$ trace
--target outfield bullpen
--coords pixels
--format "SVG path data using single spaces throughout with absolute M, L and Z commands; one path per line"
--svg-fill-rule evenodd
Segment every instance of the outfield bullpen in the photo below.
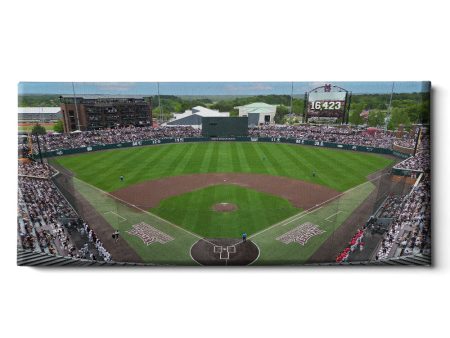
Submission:
M 190 144 L 172 144 L 122 149 L 67 156 L 55 159 L 58 163 L 73 172 L 77 178 L 74 185 L 84 197 L 113 228 L 121 230 L 124 239 L 145 262 L 191 264 L 191 249 L 204 239 L 211 248 L 210 257 L 224 257 L 225 263 L 233 258 L 235 248 L 231 245 L 229 251 L 217 248 L 217 239 L 224 238 L 232 239 L 237 243 L 241 233 L 246 232 L 259 249 L 257 263 L 301 263 L 306 261 L 375 189 L 374 184 L 367 181 L 367 176 L 392 164 L 393 160 L 385 156 L 322 148 L 285 144 L 234 142 L 207 142 Z M 284 240 L 293 234 L 306 240 L 304 244 Z M 145 238 L 154 238 L 151 242 L 145 242 Z M 123 183 L 119 178 L 122 174 L 125 178 Z

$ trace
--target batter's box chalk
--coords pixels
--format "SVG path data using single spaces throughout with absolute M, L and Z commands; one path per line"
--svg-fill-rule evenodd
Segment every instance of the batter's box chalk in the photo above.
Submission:
M 236 248 L 233 244 L 233 246 L 227 246 L 227 249 L 228 253 L 236 253 Z
M 220 254 L 220 259 L 223 259 L 228 260 L 229 258 L 229 254 L 231 254 L 227 251 L 229 250 L 223 250 Z

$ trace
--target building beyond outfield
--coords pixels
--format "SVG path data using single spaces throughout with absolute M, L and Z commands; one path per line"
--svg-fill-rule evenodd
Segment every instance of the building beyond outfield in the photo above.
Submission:
M 248 117 L 249 127 L 253 128 L 262 125 L 269 124 L 273 124 L 276 112 L 277 105 L 272 105 L 261 102 L 253 103 L 241 106 L 233 107 L 239 110 L 239 117 Z
M 64 124 L 64 132 L 72 132 L 78 130 L 82 131 L 129 126 L 150 126 L 152 123 L 152 114 L 151 97 L 141 96 L 127 96 L 117 95 L 113 96 L 105 95 L 83 95 L 79 96 L 63 95 L 60 98 Z
M 18 107 L 18 122 L 41 122 L 43 123 L 54 122 L 62 118 L 61 109 L 58 107 Z

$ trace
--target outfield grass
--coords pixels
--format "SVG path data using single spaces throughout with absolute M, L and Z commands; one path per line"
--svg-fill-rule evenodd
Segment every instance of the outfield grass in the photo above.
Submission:
M 162 201 L 159 206 L 150 210 L 153 213 L 203 237 L 214 238 L 239 238 L 244 231 L 250 235 L 301 211 L 301 209 L 292 206 L 290 202 L 279 197 L 234 185 L 216 185 L 169 198 Z M 232 203 L 236 205 L 238 209 L 231 212 L 217 212 L 212 209 L 213 205 L 223 202 Z
M 288 177 L 324 185 L 338 191 L 344 191 L 352 187 L 365 182 L 368 175 L 385 167 L 394 162 L 384 156 L 308 146 L 284 144 L 241 142 L 206 142 L 196 143 L 172 144 L 109 150 L 62 157 L 55 160 L 60 164 L 74 172 L 77 177 L 106 191 L 113 191 L 125 186 L 119 180 L 120 175 L 125 175 L 125 185 L 171 176 L 199 173 L 257 173 Z M 316 172 L 316 177 L 312 176 L 312 171 Z

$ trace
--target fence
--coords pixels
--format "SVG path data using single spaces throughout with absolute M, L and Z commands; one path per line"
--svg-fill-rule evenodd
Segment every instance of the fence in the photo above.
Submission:
M 405 155 L 398 152 L 394 152 L 390 149 L 365 146 L 353 145 L 302 139 L 278 137 L 279 138 L 261 137 L 197 137 L 193 138 L 167 138 L 155 139 L 131 142 L 126 142 L 91 146 L 69 149 L 64 149 L 45 152 L 41 153 L 43 157 L 51 157 L 74 154 L 95 151 L 122 148 L 173 143 L 197 142 L 218 141 L 258 142 L 281 143 L 292 143 L 302 145 L 340 149 L 382 154 L 392 155 L 403 158 L 409 157 L 409 155 Z

